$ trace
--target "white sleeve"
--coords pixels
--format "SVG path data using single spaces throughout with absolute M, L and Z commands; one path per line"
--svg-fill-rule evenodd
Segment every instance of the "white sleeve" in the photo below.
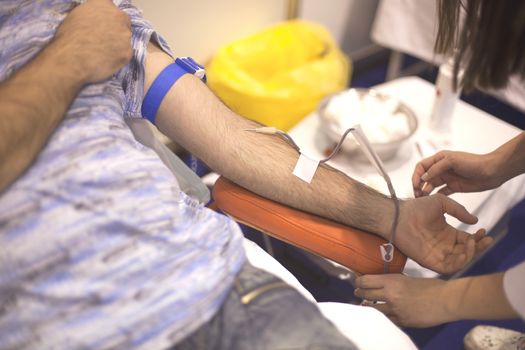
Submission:
M 504 274 L 503 285 L 506 296 L 509 302 L 515 311 L 525 320 L 525 260 L 523 262 L 514 267 L 510 269 Z

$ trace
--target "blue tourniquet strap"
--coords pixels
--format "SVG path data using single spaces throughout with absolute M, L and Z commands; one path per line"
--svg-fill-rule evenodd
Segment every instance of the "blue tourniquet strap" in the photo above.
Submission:
M 159 74 L 150 87 L 143 100 L 141 110 L 142 116 L 149 120 L 151 123 L 155 124 L 157 113 L 161 103 L 167 93 L 170 89 L 180 77 L 189 72 L 184 69 L 174 62 L 168 66 Z

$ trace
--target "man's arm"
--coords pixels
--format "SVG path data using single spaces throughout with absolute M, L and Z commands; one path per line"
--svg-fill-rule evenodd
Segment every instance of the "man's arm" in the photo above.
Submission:
M 328 166 L 320 166 L 310 185 L 291 174 L 299 155 L 281 138 L 244 131 L 259 125 L 232 112 L 197 78 L 188 74 L 181 77 L 170 90 L 161 104 L 156 121 L 160 130 L 201 159 L 214 170 L 242 186 L 263 196 L 305 211 L 317 214 L 345 224 L 376 233 L 388 240 L 394 215 L 394 205 L 391 199 L 348 177 L 343 173 Z M 467 233 L 457 230 L 446 224 L 443 214 L 448 213 L 467 223 L 475 223 L 476 219 L 457 203 L 443 196 L 434 196 L 419 199 L 419 204 L 414 201 L 402 202 L 396 243 L 402 251 L 427 267 L 444 272 L 450 272 L 458 269 L 474 256 L 476 245 Z M 163 68 L 172 62 L 171 58 L 150 44 L 146 65 L 145 91 Z M 482 241 L 482 235 L 477 235 L 478 240 Z
M 30 165 L 65 114 L 69 106 L 81 88 L 86 84 L 106 79 L 128 61 L 131 55 L 129 19 L 108 0 L 90 0 L 72 10 L 60 26 L 54 39 L 39 55 L 8 79 L 0 84 L 0 192 L 19 176 Z
M 340 171 L 324 165 L 320 166 L 311 184 L 307 184 L 292 174 L 293 169 L 298 158 L 298 153 L 279 137 L 253 133 L 243 130 L 261 126 L 259 124 L 239 116 L 225 106 L 201 81 L 190 75 L 184 75 L 170 90 L 161 104 L 156 119 L 158 128 L 167 135 L 206 163 L 210 168 L 240 185 L 265 197 L 354 226 L 363 228 L 373 232 L 387 233 L 393 220 L 394 206 L 389 198 L 358 182 L 349 178 Z M 146 63 L 146 73 L 145 92 L 164 67 L 173 62 L 171 58 L 155 46 L 150 43 Z

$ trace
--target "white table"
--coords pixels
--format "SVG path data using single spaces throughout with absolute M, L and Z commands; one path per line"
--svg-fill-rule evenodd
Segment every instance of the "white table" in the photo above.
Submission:
M 426 81 L 416 77 L 406 77 L 397 79 L 377 86 L 376 90 L 397 98 L 411 108 L 416 114 L 419 124 L 418 131 L 402 148 L 394 159 L 385 162 L 385 167 L 389 174 L 399 197 L 413 197 L 411 179 L 415 165 L 421 159 L 421 155 L 417 150 L 416 143 L 428 145 L 425 141 L 428 137 L 426 125 L 432 106 L 434 95 L 434 86 Z M 498 119 L 460 100 L 455 108 L 452 122 L 453 130 L 450 140 L 453 145 L 449 148 L 475 153 L 485 153 L 491 151 L 520 133 L 521 130 Z M 479 228 L 492 229 L 503 215 L 525 196 L 525 176 L 521 175 L 509 181 L 499 188 L 481 193 L 455 194 L 451 196 L 479 218 L 478 224 L 471 226 L 465 225 L 453 218 L 449 218 L 450 224 L 469 232 L 474 232 Z M 320 121 L 316 113 L 312 113 L 295 126 L 289 133 L 305 154 L 315 159 L 325 158 L 323 151 L 332 144 L 323 135 L 319 129 Z M 328 163 L 339 169 L 348 175 L 388 195 L 384 181 L 370 164 L 350 158 L 342 153 Z M 422 271 L 410 261 L 407 265 L 408 270 L 415 268 L 416 272 L 404 271 L 410 274 L 429 276 L 436 275 L 428 271 Z M 438 150 L 427 148 L 424 156 L 429 156 Z

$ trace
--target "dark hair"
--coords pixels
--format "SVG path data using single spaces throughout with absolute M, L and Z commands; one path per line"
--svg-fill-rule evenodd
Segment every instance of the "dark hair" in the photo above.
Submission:
M 463 79 L 459 83 L 465 90 L 499 88 L 505 87 L 511 75 L 516 74 L 525 79 L 525 1 L 521 0 L 451 0 L 440 0 L 438 6 L 439 26 L 435 48 L 436 53 L 453 54 L 456 58 L 454 72 L 456 85 L 460 64 L 465 69 Z M 460 9 L 464 8 L 464 16 Z

